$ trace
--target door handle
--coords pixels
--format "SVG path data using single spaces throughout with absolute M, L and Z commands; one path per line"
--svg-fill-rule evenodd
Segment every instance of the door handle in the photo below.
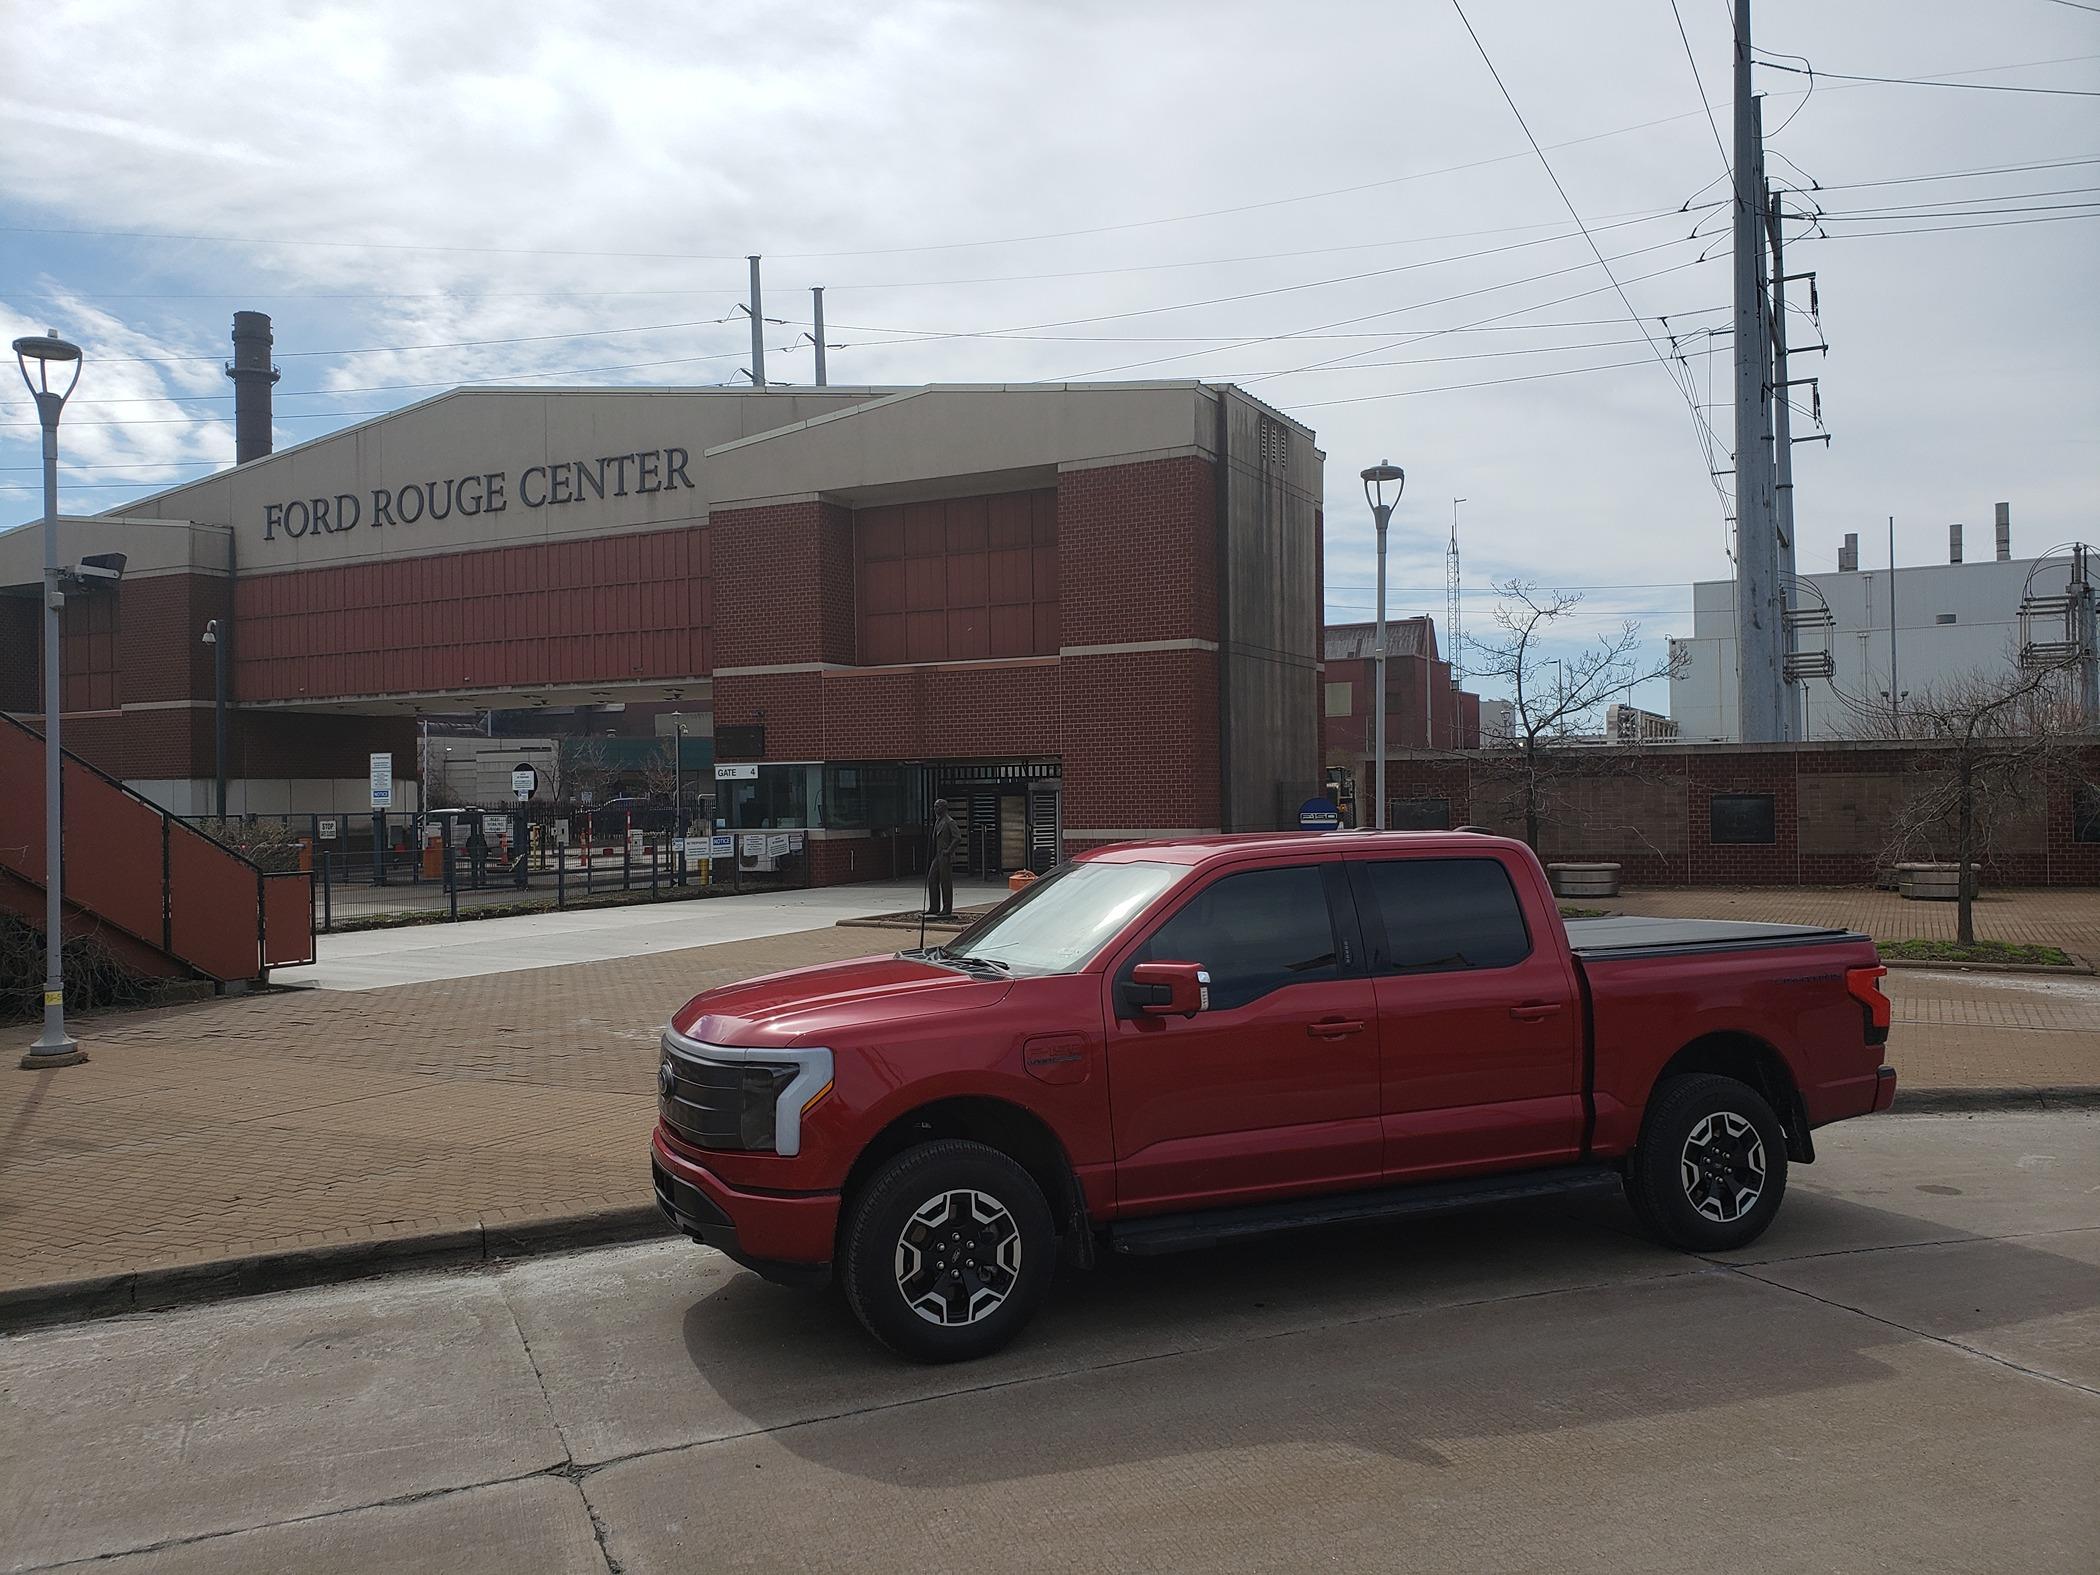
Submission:
M 1560 1002 L 1535 1002 L 1511 1007 L 1508 1012 L 1511 1018 L 1520 1021 L 1539 1021 L 1558 1014 L 1563 1008 Z
M 1333 1039 L 1355 1034 L 1364 1030 L 1366 1023 L 1361 1020 L 1330 1019 L 1312 1023 L 1307 1026 L 1307 1031 L 1310 1036 Z

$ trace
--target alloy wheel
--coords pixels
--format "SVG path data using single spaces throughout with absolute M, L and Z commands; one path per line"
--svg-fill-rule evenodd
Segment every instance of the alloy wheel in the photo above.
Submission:
M 1763 1142 L 1754 1124 L 1732 1111 L 1718 1111 L 1701 1118 L 1691 1129 L 1680 1156 L 1680 1175 L 1686 1197 L 1699 1214 L 1718 1223 L 1734 1223 L 1754 1208 L 1765 1188 L 1766 1158 Z
M 935 1196 L 913 1213 L 900 1235 L 895 1254 L 895 1277 L 904 1300 L 921 1319 L 942 1327 L 968 1326 L 985 1318 L 1006 1302 L 1018 1279 L 1022 1260 L 1021 1230 L 1005 1206 L 988 1194 L 972 1189 L 952 1189 Z

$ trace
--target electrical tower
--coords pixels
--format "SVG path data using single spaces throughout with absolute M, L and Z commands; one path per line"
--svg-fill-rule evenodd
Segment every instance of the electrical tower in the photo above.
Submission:
M 1451 686 L 1455 694 L 1463 685 L 1463 657 L 1461 615 L 1460 557 L 1457 533 L 1458 508 L 1466 499 L 1457 497 L 1453 501 L 1453 521 L 1446 562 L 1447 592 L 1447 635 L 1449 643 L 1448 663 Z

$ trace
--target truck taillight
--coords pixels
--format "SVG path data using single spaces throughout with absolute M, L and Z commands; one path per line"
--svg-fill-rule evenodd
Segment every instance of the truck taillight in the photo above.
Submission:
M 1880 982 L 1887 972 L 1886 966 L 1878 965 L 1848 969 L 1846 975 L 1848 992 L 1863 1005 L 1866 1014 L 1867 1042 L 1873 1046 L 1886 1043 L 1891 1023 L 1891 1001 L 1881 988 Z

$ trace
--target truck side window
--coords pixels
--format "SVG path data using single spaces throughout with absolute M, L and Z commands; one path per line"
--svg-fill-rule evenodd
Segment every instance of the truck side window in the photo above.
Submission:
M 1493 859 L 1415 859 L 1369 863 L 1366 871 L 1386 935 L 1386 972 L 1435 972 L 1512 966 L 1531 954 L 1531 942 L 1518 900 L 1503 864 Z
M 1323 879 L 1317 866 L 1296 866 L 1226 876 L 1197 893 L 1150 938 L 1136 959 L 1201 963 L 1210 973 L 1212 1010 L 1239 1007 L 1286 985 L 1339 977 L 1339 953 Z

